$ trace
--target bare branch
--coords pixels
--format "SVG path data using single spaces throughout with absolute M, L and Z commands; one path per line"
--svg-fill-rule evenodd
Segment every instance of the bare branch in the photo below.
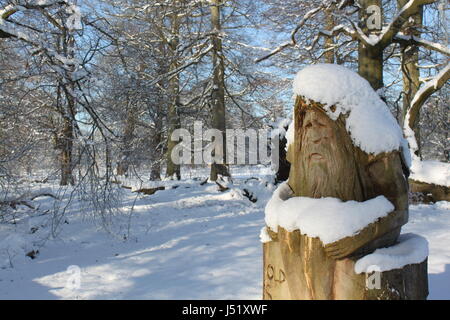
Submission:
M 447 47 L 438 43 L 436 43 L 414 36 L 408 36 L 401 34 L 399 34 L 394 37 L 393 42 L 394 42 L 406 45 L 415 45 L 423 47 L 427 49 L 435 51 L 445 55 L 450 56 L 450 49 Z
M 411 16 L 418 12 L 419 7 L 425 5 L 434 3 L 437 0 L 410 0 L 403 6 L 385 30 L 381 33 L 379 40 L 375 45 L 379 46 L 383 49 L 390 45 L 397 34 L 401 29 L 403 25 L 408 19 Z
M 435 92 L 441 89 L 450 78 L 450 62 L 446 67 L 439 72 L 432 80 L 427 82 L 423 87 L 418 90 L 413 99 L 410 107 L 408 111 L 409 118 L 408 121 L 409 126 L 412 128 L 412 126 L 415 122 L 419 111 L 422 106 L 431 95 Z
M 326 7 L 325 2 L 318 7 L 311 10 L 306 13 L 302 19 L 297 25 L 294 29 L 291 34 L 291 41 L 289 42 L 284 43 L 271 52 L 265 56 L 262 57 L 255 60 L 255 63 L 258 63 L 269 58 L 274 55 L 280 52 L 286 48 L 288 47 L 295 46 L 296 44 L 295 36 L 296 34 L 303 26 L 308 20 L 315 16 L 315 15 Z
M 258 63 L 269 58 L 278 53 L 282 51 L 286 48 L 295 45 L 291 42 L 286 42 L 278 47 L 274 50 L 272 51 L 268 54 L 262 57 L 255 60 L 255 61 L 253 62 Z

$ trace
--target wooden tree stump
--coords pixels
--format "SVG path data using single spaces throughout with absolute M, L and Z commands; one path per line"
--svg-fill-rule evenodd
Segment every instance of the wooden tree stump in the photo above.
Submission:
M 299 231 L 289 232 L 281 228 L 270 242 L 263 243 L 263 259 L 264 263 L 263 284 L 263 299 L 268 300 L 358 300 L 419 300 L 426 299 L 428 291 L 427 259 L 419 263 L 406 265 L 400 268 L 382 272 L 371 272 L 356 274 L 355 269 L 355 264 L 358 258 L 352 257 L 336 261 L 327 258 L 322 244 L 318 238 L 312 238 L 301 235 Z M 306 254 L 303 250 L 310 250 Z M 317 265 L 317 260 L 322 263 Z
M 401 150 L 396 150 L 375 154 L 368 154 L 354 144 L 346 128 L 347 115 L 341 114 L 333 121 L 324 110 L 329 107 L 334 113 L 335 106 L 328 107 L 298 95 L 294 108 L 295 128 L 294 141 L 289 144 L 287 158 L 291 165 L 288 183 L 294 197 L 321 198 L 329 197 L 347 201 L 365 202 L 380 196 L 385 197 L 394 207 L 393 211 L 366 226 L 355 234 L 325 245 L 318 237 L 310 237 L 298 230 L 288 231 L 279 226 L 276 234 L 267 227 L 271 241 L 264 243 L 264 299 L 425 299 L 428 294 L 427 279 L 427 265 L 426 254 L 422 261 L 415 261 L 408 265 L 379 273 L 380 280 L 375 289 L 365 283 L 373 274 L 355 272 L 355 265 L 357 261 L 378 249 L 397 245 L 401 229 L 408 219 L 408 184 Z

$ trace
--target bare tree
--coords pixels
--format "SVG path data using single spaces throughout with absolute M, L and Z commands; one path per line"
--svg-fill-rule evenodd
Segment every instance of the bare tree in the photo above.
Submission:
M 211 166 L 210 180 L 216 181 L 219 175 L 224 176 L 229 176 L 228 168 L 225 164 L 226 154 L 226 143 L 225 134 L 226 124 L 225 91 L 225 69 L 224 58 L 222 48 L 222 42 L 220 37 L 221 27 L 221 23 L 220 19 L 221 13 L 220 7 L 222 4 L 222 0 L 212 0 L 210 8 L 211 12 L 211 20 L 212 32 L 211 39 L 213 47 L 212 54 L 213 77 L 212 100 L 212 123 L 213 127 L 221 132 L 223 138 L 222 145 L 222 161 L 219 163 L 213 163 Z

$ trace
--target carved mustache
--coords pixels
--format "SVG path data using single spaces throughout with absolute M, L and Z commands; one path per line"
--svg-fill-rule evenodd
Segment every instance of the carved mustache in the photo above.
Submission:
M 328 159 L 328 160 L 332 159 L 332 151 L 327 148 L 319 146 L 315 146 L 312 148 L 308 148 L 307 152 L 306 153 L 306 157 L 308 161 L 316 161 Z

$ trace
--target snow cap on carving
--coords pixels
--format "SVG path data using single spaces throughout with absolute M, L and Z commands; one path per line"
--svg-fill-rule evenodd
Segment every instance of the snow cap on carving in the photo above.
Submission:
M 356 73 L 340 65 L 330 64 L 317 64 L 306 67 L 296 74 L 293 84 L 294 94 L 323 104 L 325 112 L 332 120 L 336 120 L 341 114 L 347 115 L 346 128 L 350 135 L 354 144 L 367 153 L 378 154 L 400 149 L 405 143 L 400 127 L 386 105 L 372 88 L 368 82 Z M 292 122 L 287 134 L 288 144 L 293 142 L 294 126 Z

